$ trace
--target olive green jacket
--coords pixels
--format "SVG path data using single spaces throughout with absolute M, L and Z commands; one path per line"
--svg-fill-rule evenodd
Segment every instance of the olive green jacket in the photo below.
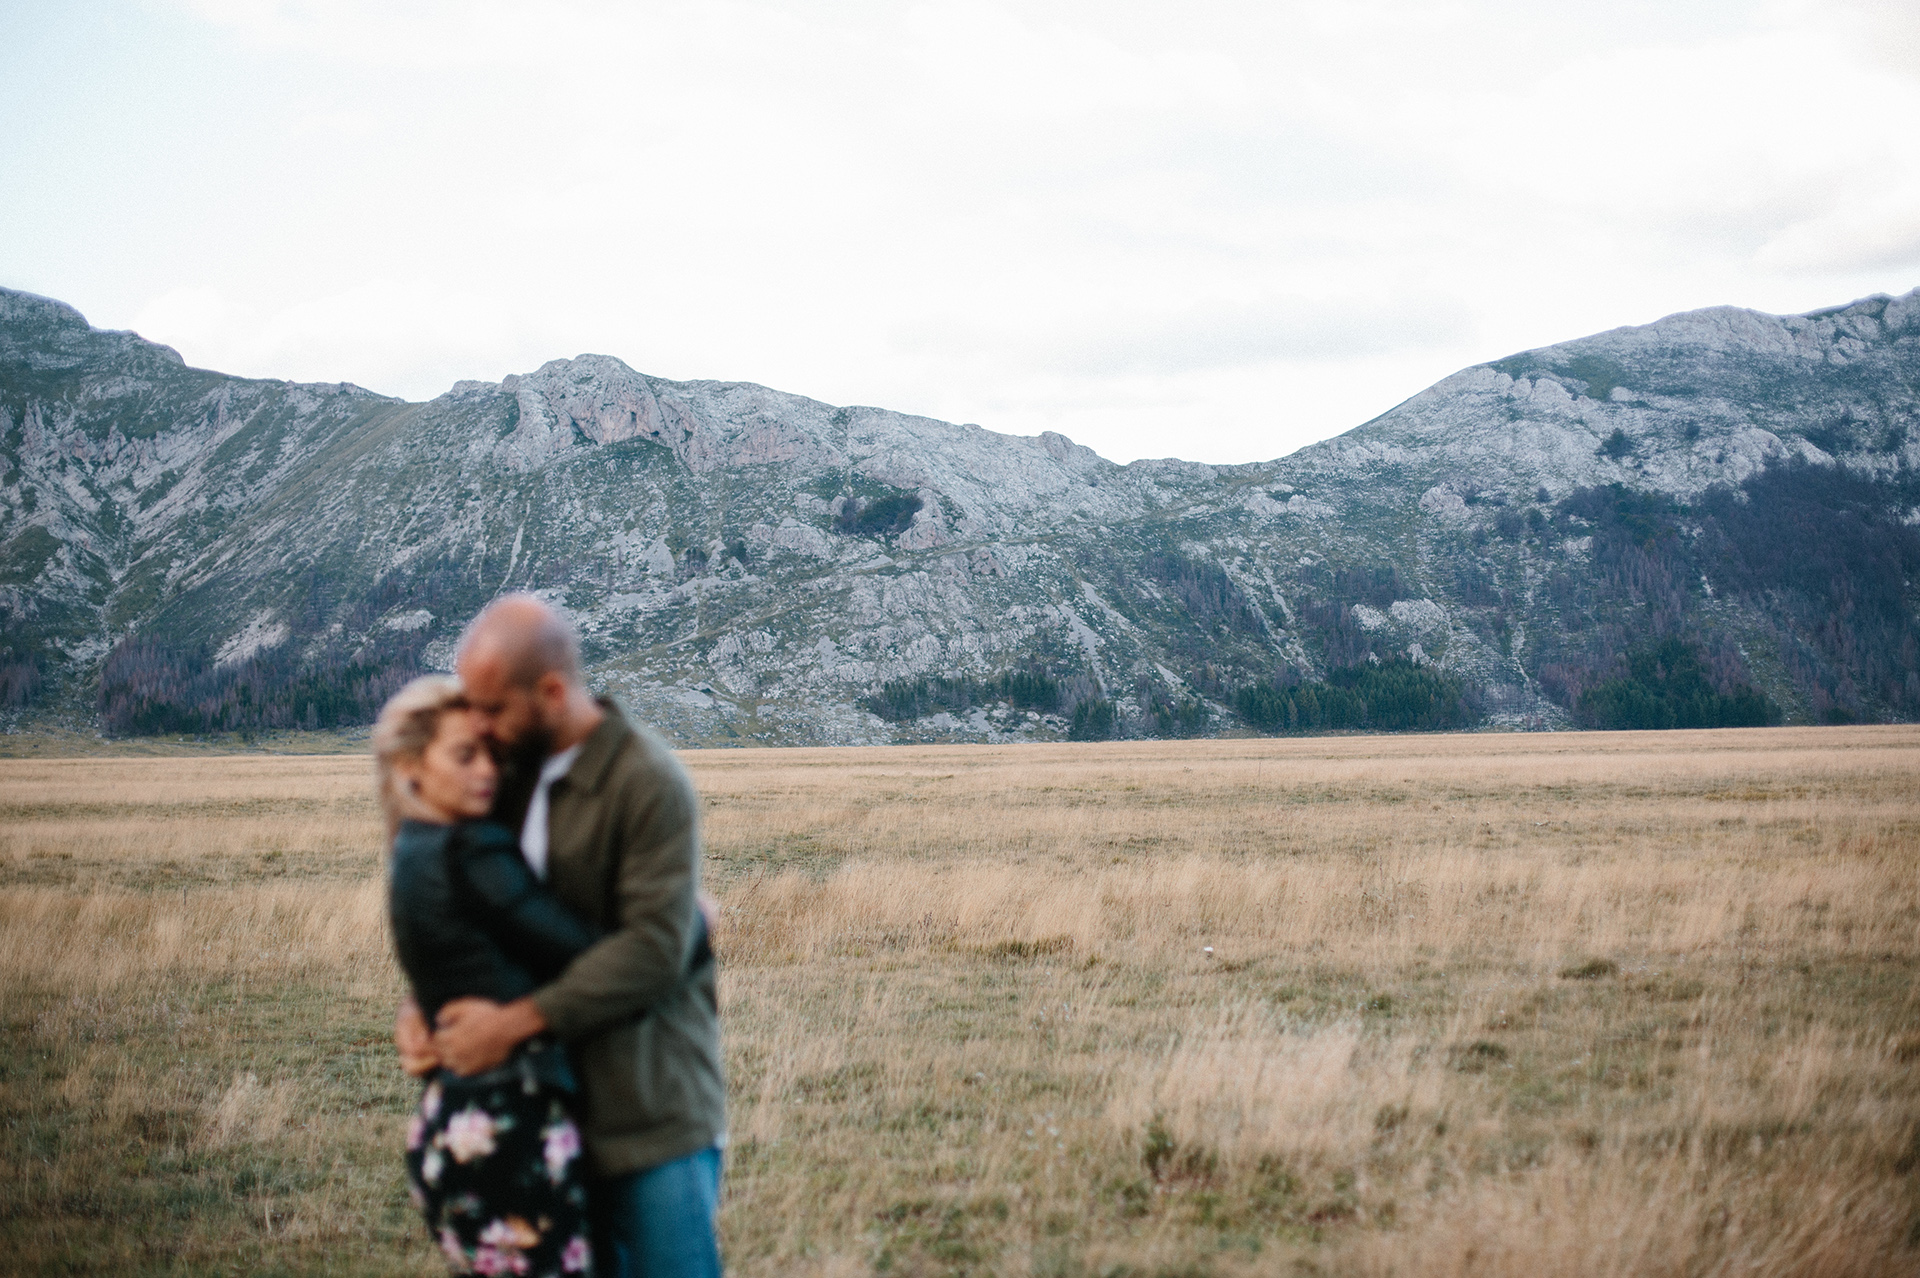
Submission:
M 569 771 L 549 791 L 548 885 L 564 904 L 609 932 L 579 956 L 560 977 L 531 996 L 554 1031 L 568 1043 L 582 1077 L 584 1142 L 595 1171 L 606 1176 L 642 1170 L 697 1152 L 725 1138 L 725 1100 L 713 962 L 687 972 L 695 943 L 701 851 L 698 798 L 686 773 L 657 733 L 630 724 L 613 701 L 601 700 L 607 717 L 589 737 Z M 532 778 L 513 778 L 501 794 L 501 807 L 524 814 Z

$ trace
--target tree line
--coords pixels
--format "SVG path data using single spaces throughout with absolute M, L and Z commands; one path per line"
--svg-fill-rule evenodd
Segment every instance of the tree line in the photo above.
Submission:
M 1698 652 L 1679 638 L 1670 638 L 1626 656 L 1627 672 L 1583 690 L 1575 707 L 1576 722 L 1583 727 L 1606 729 L 1650 729 L 1752 727 L 1778 722 L 1781 714 L 1771 701 L 1744 682 L 1732 681 L 1724 692 L 1712 684 Z
M 1234 708 L 1251 727 L 1266 734 L 1305 734 L 1343 730 L 1398 731 L 1441 731 L 1467 727 L 1476 719 L 1460 677 L 1401 658 L 1334 669 L 1325 681 L 1256 683 L 1239 691 Z
M 1539 529 L 1519 534 L 1545 540 L 1591 536 L 1586 563 L 1563 563 L 1544 585 L 1558 624 L 1539 631 L 1531 667 L 1545 689 L 1584 722 L 1636 726 L 1641 720 L 1757 715 L 1753 678 L 1740 647 L 1720 632 L 1714 609 L 1737 603 L 1751 623 L 1743 644 L 1768 648 L 1818 721 L 1920 719 L 1920 622 L 1916 621 L 1911 584 L 1920 580 L 1920 529 L 1905 521 L 1920 498 L 1920 477 L 1903 470 L 1881 479 L 1798 460 L 1770 467 L 1737 486 L 1712 488 L 1689 504 L 1615 485 L 1578 490 L 1557 504 Z M 1673 661 L 1682 648 L 1693 655 L 1690 663 Z
M 205 647 L 174 649 L 136 635 L 115 646 L 103 666 L 97 707 L 108 735 L 252 733 L 281 729 L 316 730 L 369 723 L 392 693 L 421 672 L 418 643 L 394 642 L 348 653 L 337 647 L 296 655 L 292 643 L 227 664 L 217 663 Z

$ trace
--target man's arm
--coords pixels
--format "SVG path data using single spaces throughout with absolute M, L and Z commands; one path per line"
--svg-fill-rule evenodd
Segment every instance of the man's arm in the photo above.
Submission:
M 642 788 L 632 776 L 622 780 L 642 792 L 613 797 L 621 804 L 615 835 L 620 840 L 613 886 L 615 929 L 575 959 L 562 975 L 530 996 L 548 1026 L 565 1039 L 580 1038 L 637 1016 L 668 996 L 683 980 L 697 935 L 698 804 L 690 781 L 676 764 L 669 763 L 655 786 Z
M 463 1077 L 481 1073 L 504 1062 L 521 1042 L 547 1030 L 546 1021 L 531 998 L 522 998 L 503 1005 L 476 996 L 449 1001 L 439 1012 L 431 1042 L 437 1061 Z

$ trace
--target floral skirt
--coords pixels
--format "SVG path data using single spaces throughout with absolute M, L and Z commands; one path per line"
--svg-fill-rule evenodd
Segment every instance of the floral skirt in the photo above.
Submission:
M 426 1086 L 408 1131 L 406 1165 L 413 1196 L 453 1272 L 544 1278 L 593 1274 L 582 1142 L 570 1111 L 571 1096 L 538 1076 L 522 1058 L 484 1074 L 464 1079 L 443 1071 Z

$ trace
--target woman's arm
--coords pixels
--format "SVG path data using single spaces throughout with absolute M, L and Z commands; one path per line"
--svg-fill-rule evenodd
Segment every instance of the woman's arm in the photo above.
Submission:
M 439 1067 L 440 1061 L 433 1048 L 432 1033 L 415 998 L 410 993 L 397 1008 L 394 1035 L 403 1070 L 416 1077 L 425 1077 Z
M 461 827 L 453 849 L 458 873 L 483 907 L 479 921 L 511 957 L 525 964 L 539 979 L 548 980 L 559 974 L 580 953 L 600 939 L 602 933 L 559 903 L 528 867 L 510 831 L 491 823 L 474 823 Z

